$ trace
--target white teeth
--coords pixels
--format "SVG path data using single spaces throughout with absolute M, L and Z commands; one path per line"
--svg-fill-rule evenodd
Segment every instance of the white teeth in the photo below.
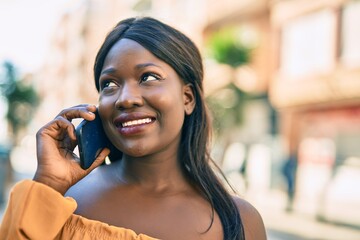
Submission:
M 127 127 L 137 125 L 149 123 L 152 121 L 150 118 L 144 118 L 146 119 L 142 119 L 130 121 L 122 123 L 123 128 L 124 127 Z

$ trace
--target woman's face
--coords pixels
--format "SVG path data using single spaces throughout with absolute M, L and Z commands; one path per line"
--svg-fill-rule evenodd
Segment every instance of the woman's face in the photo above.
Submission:
M 166 63 L 159 59 L 135 41 L 127 39 L 122 39 L 114 45 L 106 56 L 99 80 L 100 91 L 99 108 L 99 113 L 103 122 L 104 129 L 111 142 L 125 154 L 135 157 L 145 156 L 162 152 L 173 154 L 177 153 L 185 114 L 189 114 L 193 111 L 194 99 L 192 90 L 189 85 L 185 85 L 174 70 Z

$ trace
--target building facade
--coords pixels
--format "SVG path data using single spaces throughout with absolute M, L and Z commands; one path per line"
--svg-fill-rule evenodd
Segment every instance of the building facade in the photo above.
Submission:
M 350 212 L 355 209 L 360 198 L 359 191 L 351 190 L 360 179 L 356 177 L 351 180 L 344 180 L 353 176 L 355 172 L 359 173 L 360 159 L 360 149 L 358 145 L 360 138 L 360 48 L 358 43 L 360 39 L 360 29 L 354 27 L 360 23 L 360 2 L 340 0 L 332 1 L 319 1 L 276 1 L 271 8 L 271 23 L 275 37 L 277 49 L 276 62 L 269 90 L 272 102 L 279 110 L 283 120 L 283 131 L 290 143 L 291 149 L 297 156 L 298 163 L 297 176 L 297 188 L 299 201 L 307 202 L 306 206 L 301 207 L 306 211 L 316 211 L 320 218 L 329 218 L 349 223 L 360 225 L 359 211 L 345 218 L 343 212 Z M 344 206 L 343 210 L 335 210 L 338 205 Z M 341 188 L 339 182 L 344 182 Z
M 347 0 L 324 0 L 262 1 L 223 1 L 217 3 L 209 0 L 209 9 L 217 9 L 218 14 L 209 18 L 209 22 L 205 29 L 205 36 L 218 29 L 229 25 L 242 26 L 250 26 L 258 33 L 260 40 L 253 59 L 249 64 L 253 70 L 253 91 L 267 92 L 271 103 L 278 113 L 279 133 L 283 140 L 284 159 L 295 159 L 294 172 L 292 179 L 293 202 L 295 210 L 311 214 L 319 218 L 351 224 L 360 225 L 359 211 L 360 193 L 355 186 L 359 183 L 360 163 L 360 89 L 360 28 L 356 28 L 360 23 L 360 2 Z M 239 75 L 236 81 L 246 82 L 245 75 Z M 275 174 L 280 175 L 281 171 L 273 171 L 272 181 L 276 178 Z

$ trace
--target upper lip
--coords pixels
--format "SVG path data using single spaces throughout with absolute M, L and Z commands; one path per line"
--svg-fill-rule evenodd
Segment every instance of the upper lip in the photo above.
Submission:
M 130 121 L 138 120 L 147 118 L 156 119 L 155 117 L 148 114 L 136 112 L 132 113 L 125 113 L 121 114 L 114 119 L 114 121 L 113 121 L 116 126 L 122 126 L 123 123 Z

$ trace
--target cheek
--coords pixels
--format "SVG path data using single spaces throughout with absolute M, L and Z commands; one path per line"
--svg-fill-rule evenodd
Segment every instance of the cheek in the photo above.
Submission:
M 100 95 L 98 102 L 98 108 L 99 114 L 103 121 L 103 122 L 110 118 L 111 118 L 112 113 L 114 104 L 114 100 L 113 97 L 105 96 L 105 97 Z
M 150 95 L 148 99 L 152 99 L 153 106 L 154 105 L 156 105 L 159 109 L 177 111 L 184 111 L 184 107 L 183 100 L 180 90 L 174 89 L 159 89 L 155 92 L 152 92 L 151 97 Z
M 112 138 L 113 134 L 114 135 L 113 131 L 114 131 L 111 126 L 112 126 L 112 116 L 114 108 L 113 109 L 114 104 L 112 99 L 108 97 L 104 97 L 100 96 L 98 103 L 99 103 L 98 107 L 98 111 L 101 118 L 103 127 L 106 134 L 110 141 L 114 142 Z
M 163 124 L 170 124 L 174 126 L 179 124 L 181 126 L 184 118 L 185 112 L 182 96 L 177 92 L 171 91 L 162 91 L 164 92 L 160 92 L 152 97 L 153 101 L 150 104 L 158 110 L 160 114 L 162 119 L 166 118 L 166 121 L 163 122 Z
M 98 102 L 99 102 L 99 105 L 108 105 L 113 103 L 114 101 L 114 96 L 105 96 L 101 94 L 100 94 Z
M 113 107 L 115 103 L 117 98 L 115 97 L 117 96 L 106 96 L 100 95 L 98 102 L 99 106 L 99 112 L 101 108 L 102 109 L 109 109 Z

